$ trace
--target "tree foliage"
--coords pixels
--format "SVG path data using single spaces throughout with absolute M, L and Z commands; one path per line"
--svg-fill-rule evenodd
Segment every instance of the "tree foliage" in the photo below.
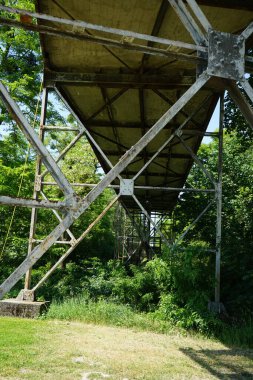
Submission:
M 222 283 L 221 287 L 222 295 L 222 300 L 228 308 L 234 311 L 238 310 L 239 306 L 252 311 L 253 303 L 252 291 L 253 289 L 253 261 L 251 253 L 253 248 L 252 242 L 253 218 L 253 191 L 252 187 L 253 165 L 253 151 L 251 146 L 238 136 L 237 131 L 225 134 L 224 142 L 223 165 L 223 195 L 222 218 L 222 268 L 221 277 Z M 186 242 L 194 241 L 204 241 L 208 243 L 209 248 L 215 248 L 216 207 L 214 202 L 212 209 L 203 217 L 186 239 Z M 180 222 L 177 224 L 178 230 L 182 229 L 189 219 L 190 214 L 193 220 L 204 208 L 207 203 L 207 197 L 201 193 L 195 196 L 188 194 L 181 196 L 177 216 Z M 218 142 L 214 141 L 209 144 L 202 146 L 199 151 L 199 156 L 213 176 L 217 175 Z M 200 188 L 208 188 L 210 182 L 199 168 L 195 166 L 191 172 L 189 178 L 189 182 Z M 211 260 L 213 264 L 212 272 L 214 273 L 214 256 Z M 211 255 L 215 254 L 207 252 L 206 256 Z

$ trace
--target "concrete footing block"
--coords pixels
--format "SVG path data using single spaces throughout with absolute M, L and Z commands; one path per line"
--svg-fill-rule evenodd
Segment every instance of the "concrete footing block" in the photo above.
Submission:
M 49 304 L 49 302 L 40 302 L 22 301 L 15 299 L 5 299 L 7 300 L 0 301 L 0 316 L 16 317 L 27 318 L 35 318 L 39 316 L 44 312 L 46 311 Z
M 224 304 L 220 302 L 213 302 L 209 301 L 208 306 L 208 310 L 213 313 L 216 314 L 222 314 L 227 315 L 227 314 Z

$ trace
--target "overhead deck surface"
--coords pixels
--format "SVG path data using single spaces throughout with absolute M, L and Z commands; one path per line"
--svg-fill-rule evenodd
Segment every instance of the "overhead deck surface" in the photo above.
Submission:
M 41 40 L 43 50 L 45 69 L 45 85 L 56 86 L 88 129 L 105 154 L 114 165 L 126 151 L 138 141 L 152 126 L 180 97 L 196 80 L 196 63 L 188 60 L 177 60 L 170 57 L 156 56 L 120 48 L 48 35 L 42 35 Z M 83 20 L 94 24 L 123 29 L 189 43 L 193 43 L 189 34 L 167 0 L 130 0 L 126 1 L 100 0 L 38 0 L 37 11 L 72 20 Z M 198 149 L 222 89 L 212 80 L 189 102 L 182 112 L 173 119 L 127 168 L 121 175 L 125 178 L 133 178 L 176 128 L 181 124 L 196 110 L 196 113 L 183 129 L 183 138 L 195 153 Z M 142 173 L 135 181 L 135 186 L 168 187 L 183 188 L 193 162 L 192 158 L 176 137 L 170 143 Z M 197 1 L 215 30 L 238 34 L 253 20 L 253 3 L 249 1 L 214 1 L 203 0 Z M 153 211 L 171 211 L 175 206 L 179 191 L 170 192 L 162 190 L 146 190 L 136 189 L 135 194 L 147 209 Z M 184 53 L 192 57 L 196 55 L 194 50 L 170 46 L 168 51 Z M 113 38 L 108 33 L 86 29 L 88 35 Z M 137 39 L 133 40 L 128 38 L 117 36 L 117 40 L 129 44 L 141 42 Z M 125 197 L 124 202 L 128 208 L 137 208 L 132 198 Z M 95 149 L 98 158 L 105 171 L 109 170 L 107 163 Z M 142 45 L 164 48 L 164 45 L 152 42 L 141 41 Z M 40 24 L 53 26 L 52 22 L 40 21 Z M 71 26 L 61 25 L 64 30 L 73 30 Z

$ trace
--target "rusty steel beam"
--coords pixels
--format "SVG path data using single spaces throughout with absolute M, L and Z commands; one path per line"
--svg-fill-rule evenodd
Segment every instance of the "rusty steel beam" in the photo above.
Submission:
M 95 86 L 101 86 L 111 88 L 121 88 L 125 87 L 130 88 L 178 88 L 186 88 L 191 86 L 195 81 L 195 77 L 191 76 L 182 76 L 177 77 L 169 75 L 159 74 L 154 75 L 142 74 L 132 74 L 110 73 L 91 73 L 69 72 L 58 72 L 47 69 L 44 72 L 44 85 L 47 87 L 55 87 L 56 84 L 66 84 L 88 86 L 88 87 Z
M 246 39 L 250 38 L 252 36 L 253 32 L 253 22 L 251 22 L 247 28 L 242 32 L 242 36 Z M 251 58 L 252 60 L 252 57 L 248 57 L 249 59 Z
M 48 89 L 44 88 L 42 93 L 41 110 L 40 121 L 39 132 L 38 136 L 41 142 L 44 144 L 44 138 L 45 134 L 44 133 L 43 126 L 46 122 L 46 117 L 48 102 Z M 35 176 L 33 192 L 33 200 L 39 200 L 40 192 L 43 188 L 41 181 L 42 177 L 40 177 L 41 172 L 42 168 L 42 157 L 37 154 L 35 170 Z M 28 246 L 28 250 L 27 254 L 29 255 L 32 251 L 34 247 L 34 239 L 36 232 L 36 224 L 38 213 L 38 208 L 32 208 L 31 213 L 30 227 L 29 234 Z M 29 291 L 31 280 L 31 276 L 32 268 L 29 268 L 26 274 L 25 278 L 24 289 Z M 57 212 L 54 209 L 53 212 Z
M 162 191 L 160 190 L 167 191 L 190 192 L 207 192 L 207 193 L 211 192 L 215 192 L 215 190 L 213 189 L 201 189 L 189 188 L 185 187 L 181 188 L 162 186 L 152 186 L 138 185 L 134 185 L 134 189 L 139 190 L 157 190 Z M 82 187 L 93 188 L 97 186 L 97 184 L 81 183 L 72 183 L 72 186 L 77 187 Z M 115 189 L 120 189 L 120 185 L 108 185 L 108 188 Z M 43 184 L 51 186 L 57 185 L 55 183 L 51 182 L 46 182 Z M 180 175 L 176 176 L 179 177 L 179 176 Z
M 220 287 L 221 255 L 222 230 L 222 188 L 223 182 L 222 184 L 223 164 L 223 134 L 224 112 L 224 95 L 220 99 L 220 109 L 219 132 L 219 139 L 218 162 L 218 177 L 216 189 L 216 205 L 217 209 L 216 224 L 216 246 L 215 248 L 216 252 L 215 275 L 215 301 L 218 305 L 220 302 Z
M 43 200 L 39 200 L 24 198 L 16 197 L 4 196 L 0 196 L 0 205 L 13 206 L 29 207 L 34 208 L 42 208 L 59 210 L 63 211 L 71 207 L 71 205 L 65 202 L 56 202 Z
M 50 27 L 42 25 L 30 24 L 25 23 L 11 19 L 0 17 L 0 24 L 31 31 L 37 32 L 41 34 L 45 34 L 50 35 L 72 39 L 76 40 L 85 41 L 96 44 L 106 46 L 110 46 L 131 51 L 143 53 L 152 55 L 165 57 L 172 58 L 179 60 L 193 62 L 193 63 L 200 62 L 206 62 L 206 59 L 196 56 L 190 55 L 192 54 L 178 53 L 170 50 L 154 47 L 149 47 L 145 45 L 141 45 L 133 43 L 127 43 L 112 39 L 90 35 L 83 32 L 68 31 L 55 27 Z M 201 51 L 206 48 L 200 48 Z M 197 45 L 195 50 L 197 50 Z
M 166 158 L 170 157 L 173 159 L 190 159 L 192 158 L 190 154 L 178 153 L 170 153 L 166 154 L 166 153 L 154 152 L 148 152 L 146 157 L 149 158 L 155 158 L 154 155 L 157 157 L 162 158 L 168 159 Z M 108 150 L 104 152 L 110 157 L 120 157 L 119 153 L 116 151 L 112 150 Z M 143 153 L 139 154 L 136 156 L 143 159 L 145 158 L 145 154 Z M 173 133 L 173 135 L 172 137 L 169 141 L 175 137 Z M 162 148 L 165 149 L 165 148 L 166 147 Z M 167 145 L 169 142 L 166 144 Z
M 235 82 L 231 81 L 226 81 L 226 89 L 228 90 L 228 94 L 238 107 L 251 127 L 252 129 L 253 127 L 253 113 L 252 109 L 250 105 L 247 101 L 245 97 L 240 90 Z M 251 100 L 253 101 L 253 97 Z
M 171 6 L 172 6 L 179 18 L 182 22 L 183 26 L 187 29 L 193 40 L 197 44 L 202 45 L 206 45 L 207 43 L 207 39 L 206 37 L 201 30 L 196 22 L 193 18 L 182 0 L 168 0 Z
M 159 172 L 149 171 L 148 173 L 150 177 L 162 177 L 164 176 L 164 172 Z M 127 176 L 135 176 L 137 172 L 129 169 L 126 171 L 127 170 L 122 171 L 122 176 L 124 173 L 124 177 Z M 46 181 L 42 181 L 41 183 L 42 185 L 51 186 L 56 186 L 58 185 L 54 182 Z M 169 177 L 178 179 L 182 178 L 182 175 L 178 174 L 170 173 Z M 74 182 L 70 184 L 74 187 L 76 186 Z M 144 174 L 139 173 L 141 174 L 137 176 L 145 176 L 145 172 Z M 161 169 L 165 169 L 166 168 L 160 165 L 158 166 L 163 168 Z M 129 167 L 133 164 L 131 163 L 130 162 Z M 189 154 L 189 159 L 191 159 L 190 155 Z M 142 172 L 144 172 L 143 170 Z
M 87 29 L 92 30 L 101 31 L 107 33 L 121 36 L 124 38 L 129 38 L 147 41 L 162 44 L 169 46 L 173 46 L 192 50 L 196 50 L 205 51 L 205 49 L 202 45 L 198 46 L 180 41 L 176 41 L 164 38 L 154 36 L 121 29 L 113 28 L 86 22 L 82 20 L 73 20 L 56 17 L 51 15 L 34 12 L 29 11 L 24 9 L 14 8 L 0 5 L 0 10 L 10 13 L 14 14 L 27 15 L 36 19 L 51 22 L 55 25 L 55 23 L 70 26 L 79 30 L 86 31 Z
M 186 0 L 189 6 L 192 10 L 195 15 L 200 22 L 202 26 L 205 30 L 205 32 L 209 32 L 207 31 L 212 28 L 211 24 L 210 23 L 207 19 L 205 15 L 202 11 L 200 7 L 198 5 L 195 0 Z

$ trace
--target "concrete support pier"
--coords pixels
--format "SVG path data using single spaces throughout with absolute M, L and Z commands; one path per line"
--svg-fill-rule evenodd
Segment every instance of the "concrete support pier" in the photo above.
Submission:
M 42 314 L 47 308 L 49 304 L 49 302 L 22 301 L 15 299 L 5 299 L 7 300 L 0 301 L 0 316 L 16 317 L 27 318 L 35 318 Z

